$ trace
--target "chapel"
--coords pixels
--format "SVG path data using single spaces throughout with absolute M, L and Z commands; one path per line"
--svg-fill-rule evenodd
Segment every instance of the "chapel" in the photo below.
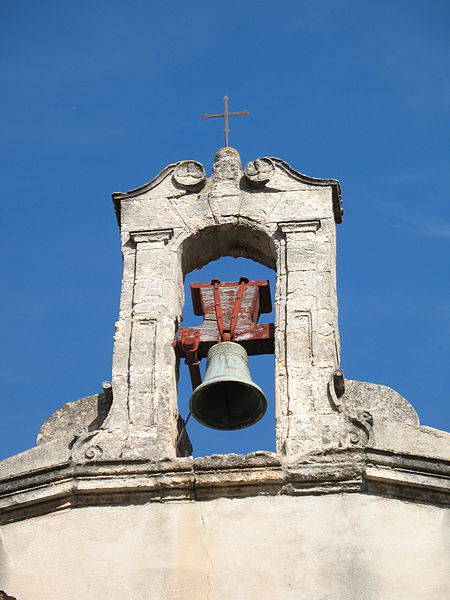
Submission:
M 306 176 L 279 157 L 258 157 L 244 166 L 236 149 L 227 145 L 216 152 L 210 175 L 196 159 L 172 162 L 143 186 L 112 196 L 121 238 L 123 273 L 119 313 L 115 330 L 111 380 L 90 396 L 65 404 L 42 425 L 34 448 L 0 462 L 0 587 L 5 599 L 30 600 L 149 600 L 265 600 L 441 600 L 450 594 L 448 524 L 450 434 L 422 425 L 412 405 L 397 392 L 383 385 L 346 379 L 341 367 L 336 284 L 336 229 L 345 236 L 340 182 Z M 178 381 L 180 369 L 188 369 L 192 382 L 191 413 L 203 426 L 225 430 L 250 428 L 268 410 L 275 410 L 276 450 L 194 457 L 186 423 L 179 410 Z M 271 298 L 266 281 L 207 281 L 191 286 L 192 298 L 185 296 L 183 284 L 186 274 L 223 256 L 249 258 L 275 270 L 274 323 L 259 323 L 259 314 L 270 311 Z M 274 354 L 275 406 L 267 409 L 267 392 L 253 382 L 246 357 L 262 353 Z M 184 303 L 193 301 L 195 313 L 203 318 L 201 325 L 185 326 L 182 318 Z M 208 362 L 203 382 L 199 366 Z

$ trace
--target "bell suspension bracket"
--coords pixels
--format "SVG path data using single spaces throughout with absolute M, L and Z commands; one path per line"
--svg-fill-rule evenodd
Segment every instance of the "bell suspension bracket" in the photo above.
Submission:
M 222 282 L 217 278 L 213 278 L 210 283 L 194 283 L 190 286 L 195 315 L 205 317 L 201 326 L 180 328 L 174 342 L 174 347 L 179 357 L 184 357 L 189 369 L 193 391 L 201 384 L 200 361 L 215 343 L 234 341 L 242 345 L 249 355 L 273 353 L 273 324 L 257 324 L 260 314 L 271 312 L 270 290 L 268 281 L 251 281 L 243 275 L 238 282 Z

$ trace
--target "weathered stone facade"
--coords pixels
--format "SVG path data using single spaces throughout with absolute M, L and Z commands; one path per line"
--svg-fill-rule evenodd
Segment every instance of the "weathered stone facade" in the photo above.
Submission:
M 104 392 L 63 406 L 41 427 L 36 447 L 0 463 L 0 588 L 22 600 L 98 598 L 206 598 L 219 600 L 236 598 L 381 599 L 443 598 L 446 589 L 445 556 L 450 557 L 442 529 L 449 497 L 450 435 L 421 425 L 414 410 L 405 399 L 385 386 L 345 380 L 339 368 L 339 341 L 335 270 L 336 226 L 342 218 L 339 182 L 308 178 L 277 158 L 258 158 L 242 169 L 237 151 L 225 147 L 217 153 L 210 179 L 197 161 L 182 161 L 168 166 L 146 186 L 113 196 L 121 232 L 124 265 L 120 311 L 116 329 L 111 384 L 104 384 Z M 194 459 L 177 405 L 177 358 L 173 344 L 184 306 L 183 277 L 189 272 L 225 255 L 248 257 L 276 270 L 275 315 L 275 357 L 276 453 L 258 452 L 247 455 L 218 455 Z M 39 566 L 43 549 L 56 568 Z M 73 571 L 60 557 L 74 550 Z

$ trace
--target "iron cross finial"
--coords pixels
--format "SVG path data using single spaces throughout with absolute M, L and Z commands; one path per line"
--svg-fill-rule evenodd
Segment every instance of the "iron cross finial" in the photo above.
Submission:
M 225 95 L 223 99 L 224 101 L 224 113 L 218 114 L 214 114 L 210 115 L 208 114 L 204 114 L 203 117 L 205 119 L 217 117 L 224 117 L 224 125 L 225 143 L 225 147 L 229 147 L 229 137 L 228 135 L 230 131 L 228 127 L 228 118 L 231 116 L 236 116 L 241 115 L 245 116 L 249 115 L 249 111 L 245 110 L 240 112 L 228 112 L 228 103 L 229 97 Z

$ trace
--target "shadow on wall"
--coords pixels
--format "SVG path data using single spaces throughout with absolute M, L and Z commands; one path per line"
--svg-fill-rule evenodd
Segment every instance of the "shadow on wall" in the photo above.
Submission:
M 274 394 L 274 355 L 249 356 L 249 366 L 252 379 L 265 393 L 268 403 L 268 408 L 264 417 L 253 426 L 238 431 L 222 431 L 208 428 L 198 423 L 191 417 L 186 428 L 193 446 L 193 456 L 235 453 L 243 454 L 258 450 L 275 451 L 275 417 Z M 190 289 L 190 283 L 209 282 L 216 276 L 222 281 L 238 281 L 242 275 L 252 280 L 269 280 L 272 298 L 272 312 L 261 316 L 259 322 L 264 323 L 274 322 L 273 300 L 275 288 L 276 272 L 252 260 L 240 257 L 233 258 L 226 256 L 190 273 L 185 277 L 185 302 L 181 326 L 185 327 L 199 325 L 203 319 L 193 314 Z M 189 412 L 189 401 L 192 391 L 188 368 L 182 359 L 180 366 L 180 375 L 178 389 L 178 403 L 181 416 L 185 419 Z M 201 361 L 202 379 L 205 372 L 206 360 Z

